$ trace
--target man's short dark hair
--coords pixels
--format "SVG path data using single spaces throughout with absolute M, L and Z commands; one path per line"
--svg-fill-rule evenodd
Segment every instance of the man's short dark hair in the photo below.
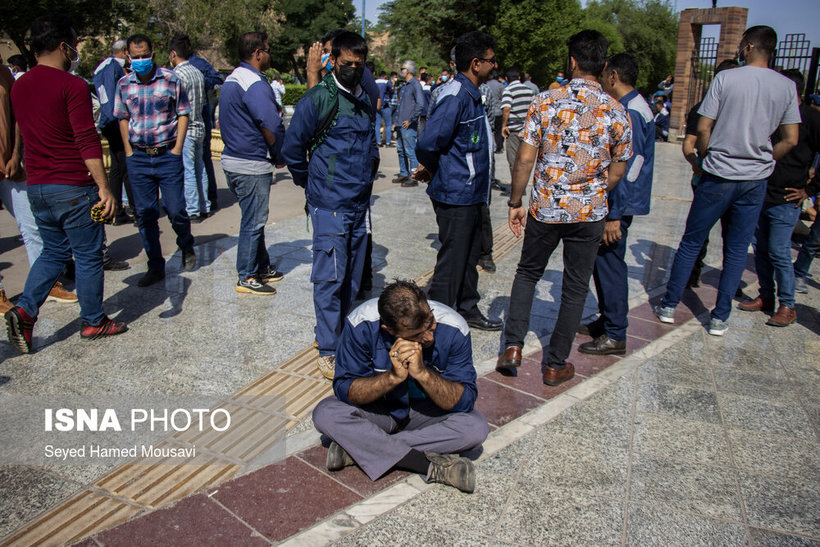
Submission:
M 264 49 L 267 41 L 267 34 L 263 31 L 246 32 L 240 36 L 238 50 L 240 61 L 249 61 L 257 50 Z
M 455 46 L 456 68 L 459 72 L 464 72 L 468 70 L 473 59 L 483 59 L 488 49 L 495 49 L 496 45 L 494 39 L 488 34 L 478 31 L 474 31 L 464 34 L 458 38 Z
M 344 32 L 348 32 L 342 28 L 336 28 L 327 32 L 321 39 L 321 44 L 323 45 L 329 42 L 333 43 L 332 42 L 336 37 Z
M 585 74 L 591 75 L 596 77 L 600 75 L 604 68 L 606 61 L 606 56 L 608 45 L 608 41 L 600 32 L 593 30 L 584 30 L 570 37 L 567 43 L 570 57 L 574 58 L 580 71 Z
M 190 39 L 187 34 L 177 33 L 179 34 L 174 35 L 170 43 L 169 50 L 174 51 L 177 56 L 185 60 L 189 59 L 193 54 L 193 50 Z
M 62 42 L 72 45 L 76 40 L 76 32 L 74 31 L 70 17 L 66 14 L 61 12 L 52 12 L 37 18 L 33 21 L 30 30 L 32 51 L 35 55 L 39 55 L 56 50 Z
M 386 72 L 383 71 L 379 73 L 379 78 L 382 79 L 387 79 L 387 75 Z
M 739 62 L 735 59 L 730 59 L 726 59 L 720 62 L 716 67 L 714 71 L 714 76 L 721 72 L 725 70 L 739 67 Z
M 366 40 L 355 32 L 345 31 L 333 38 L 331 50 L 331 54 L 334 58 L 338 58 L 341 54 L 341 50 L 346 50 L 351 51 L 354 55 L 367 57 L 368 52 L 368 48 Z
M 777 33 L 773 28 L 763 25 L 759 25 L 748 28 L 743 34 L 742 43 L 749 43 L 754 45 L 754 47 L 769 55 L 773 53 L 777 46 Z
M 24 71 L 28 69 L 28 64 L 24 55 L 19 54 L 15 54 L 8 58 L 8 64 L 11 66 L 15 66 L 19 67 Z
M 133 44 L 140 44 L 144 43 L 147 44 L 149 51 L 153 52 L 153 45 L 151 39 L 145 34 L 138 33 L 132 35 L 127 38 L 127 48 L 130 52 L 130 46 Z
M 797 88 L 797 92 L 798 96 L 802 96 L 805 88 L 805 79 L 801 71 L 795 68 L 792 68 L 781 71 L 781 74 L 785 76 L 794 82 Z
M 520 72 L 518 68 L 513 66 L 508 68 L 505 73 L 508 81 L 512 82 L 520 79 Z
M 385 287 L 378 300 L 378 310 L 382 324 L 394 331 L 401 328 L 413 330 L 423 327 L 429 316 L 429 307 L 425 293 L 413 282 L 398 279 Z
M 619 78 L 622 83 L 631 87 L 635 87 L 639 72 L 639 68 L 637 62 L 631 55 L 624 53 L 619 53 L 609 57 L 606 62 L 605 72 L 609 74 L 613 71 L 617 73 Z

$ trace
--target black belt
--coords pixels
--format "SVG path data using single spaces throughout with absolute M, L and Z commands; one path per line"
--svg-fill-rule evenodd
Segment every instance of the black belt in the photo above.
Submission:
M 144 152 L 150 156 L 158 156 L 163 154 L 167 151 L 173 148 L 173 146 L 169 144 L 153 147 L 148 147 L 135 144 L 131 143 L 132 148 L 135 148 Z

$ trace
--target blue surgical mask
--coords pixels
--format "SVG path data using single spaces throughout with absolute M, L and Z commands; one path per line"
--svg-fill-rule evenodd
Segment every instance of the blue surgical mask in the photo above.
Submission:
M 153 61 L 151 57 L 147 59 L 131 59 L 131 67 L 137 75 L 143 76 L 148 75 L 151 71 L 153 67 Z
M 446 82 L 448 80 L 448 76 L 444 75 L 443 76 L 442 74 L 441 79 L 442 82 Z
M 321 58 L 321 61 L 324 68 L 328 71 L 332 71 L 332 66 L 329 59 L 330 59 L 330 53 L 324 53 Z

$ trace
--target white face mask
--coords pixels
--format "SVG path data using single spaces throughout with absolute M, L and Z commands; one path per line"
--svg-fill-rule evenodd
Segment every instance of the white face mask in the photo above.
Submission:
M 74 48 L 66 44 L 66 46 L 70 51 L 76 55 L 74 59 L 69 58 L 70 66 L 67 72 L 71 73 L 75 72 L 79 65 L 80 61 L 80 55 L 78 51 Z
M 114 60 L 118 63 L 119 63 L 121 67 L 124 67 L 125 63 L 125 59 L 123 58 L 114 57 Z

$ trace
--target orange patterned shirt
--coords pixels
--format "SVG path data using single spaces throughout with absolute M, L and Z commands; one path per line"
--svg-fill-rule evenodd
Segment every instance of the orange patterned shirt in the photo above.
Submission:
M 532 100 L 522 134 L 523 141 L 539 149 L 530 199 L 530 213 L 536 220 L 546 223 L 563 223 L 594 222 L 605 218 L 608 212 L 606 191 L 609 162 L 627 161 L 632 156 L 630 119 L 623 106 L 603 91 L 599 83 L 579 78 L 558 88 L 540 93 Z

